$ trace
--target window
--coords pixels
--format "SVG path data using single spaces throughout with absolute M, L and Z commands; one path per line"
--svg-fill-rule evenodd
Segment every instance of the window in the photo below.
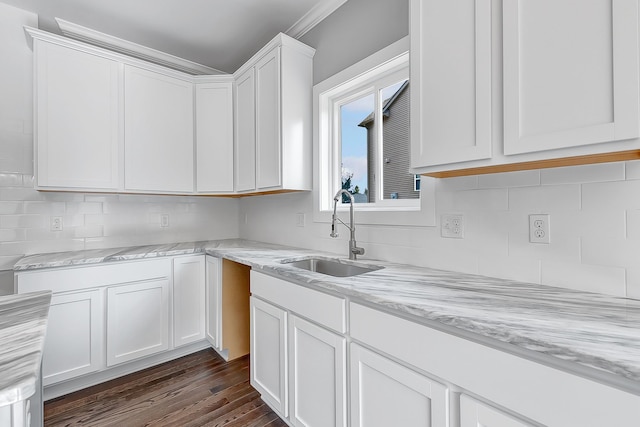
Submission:
M 408 53 L 404 53 L 326 91 L 319 96 L 320 120 L 320 150 L 326 154 L 326 172 L 321 179 L 324 190 L 322 206 L 330 209 L 334 194 L 341 188 L 348 190 L 354 197 L 359 209 L 379 210 L 420 209 L 420 193 L 415 176 L 410 170 L 409 109 L 410 87 Z M 342 203 L 348 202 L 348 196 L 343 195 Z
M 398 107 L 405 101 L 402 96 L 409 98 L 411 87 L 409 76 L 409 37 L 405 37 L 315 85 L 313 89 L 314 103 L 314 173 L 313 214 L 314 222 L 331 223 L 333 210 L 333 198 L 338 190 L 345 184 L 354 194 L 357 224 L 380 225 L 436 226 L 435 198 L 436 179 L 424 176 L 417 177 L 409 171 L 409 104 L 405 113 L 398 114 Z M 349 207 L 347 203 L 338 203 L 339 215 L 345 215 Z M 401 172 L 402 180 L 393 177 L 396 170 Z M 406 160 L 402 160 L 402 150 L 406 150 Z M 358 115 L 348 116 L 355 111 L 359 111 Z M 398 115 L 403 116 L 403 120 L 398 120 Z

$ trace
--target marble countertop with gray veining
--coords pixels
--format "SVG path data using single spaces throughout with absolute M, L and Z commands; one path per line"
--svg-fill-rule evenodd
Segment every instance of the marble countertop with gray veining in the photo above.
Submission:
M 476 336 L 501 348 L 524 354 L 563 368 L 578 366 L 589 376 L 630 389 L 640 394 L 640 301 L 629 299 L 515 281 L 366 259 L 359 261 L 385 267 L 379 270 L 352 277 L 333 277 L 296 268 L 285 262 L 311 256 L 338 256 L 322 252 L 240 240 L 183 243 L 120 249 L 111 249 L 27 256 L 15 265 L 16 271 L 195 253 L 205 253 L 249 265 L 253 268 L 312 288 L 329 290 L 402 314 L 431 325 L 438 325 L 466 336 Z
M 14 403 L 28 398 L 35 393 L 40 368 L 45 336 L 47 320 L 51 297 L 51 292 L 36 292 L 27 294 L 0 296 L 0 407 Z

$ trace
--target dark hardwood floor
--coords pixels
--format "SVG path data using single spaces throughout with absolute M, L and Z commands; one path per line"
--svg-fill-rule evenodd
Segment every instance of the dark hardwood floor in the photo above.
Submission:
M 121 427 L 150 426 L 189 426 L 264 427 L 287 426 L 260 398 L 258 392 L 249 385 L 249 355 L 227 363 L 212 350 L 208 349 L 117 379 L 45 402 L 45 427 L 64 426 L 117 426 Z

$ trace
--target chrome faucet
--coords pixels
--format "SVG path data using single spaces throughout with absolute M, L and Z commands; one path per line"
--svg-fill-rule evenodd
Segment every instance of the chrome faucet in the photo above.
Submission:
M 338 237 L 338 233 L 336 231 L 336 221 L 338 221 L 344 225 L 350 230 L 349 251 L 349 260 L 356 260 L 357 255 L 363 255 L 365 251 L 364 248 L 357 247 L 355 237 L 354 208 L 354 197 L 350 192 L 344 189 L 340 189 L 336 194 L 334 198 L 334 206 L 332 218 L 332 223 L 330 236 L 334 238 Z M 342 194 L 348 195 L 350 202 L 350 225 L 345 224 L 342 220 L 337 217 L 336 212 L 337 204 Z

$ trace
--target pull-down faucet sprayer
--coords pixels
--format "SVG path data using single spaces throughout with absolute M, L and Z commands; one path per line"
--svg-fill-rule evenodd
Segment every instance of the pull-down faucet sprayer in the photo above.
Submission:
M 349 251 L 349 260 L 356 260 L 357 255 L 363 255 L 365 251 L 364 248 L 357 247 L 355 237 L 354 207 L 354 203 L 355 201 L 353 195 L 348 191 L 344 189 L 340 189 L 336 194 L 334 198 L 334 206 L 332 218 L 331 232 L 330 236 L 334 238 L 338 237 L 338 234 L 336 230 L 336 221 L 338 221 L 344 225 L 350 230 Z M 336 214 L 337 204 L 343 193 L 349 197 L 350 205 L 350 225 L 348 225 L 338 218 Z

